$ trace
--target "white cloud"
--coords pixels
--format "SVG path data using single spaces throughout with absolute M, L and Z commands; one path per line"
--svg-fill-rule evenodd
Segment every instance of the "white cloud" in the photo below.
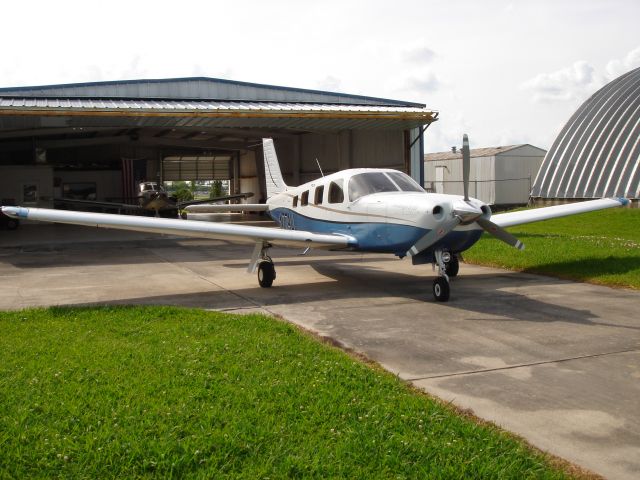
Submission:
M 340 79 L 330 75 L 329 75 L 317 83 L 317 88 L 320 90 L 332 92 L 341 92 L 341 81 Z
M 607 76 L 610 81 L 633 69 L 640 67 L 640 46 L 631 51 L 622 59 L 614 59 L 608 62 L 606 69 Z
M 423 46 L 424 47 L 418 47 L 407 51 L 404 56 L 406 61 L 413 63 L 420 63 L 422 64 L 429 63 L 436 57 L 436 53 L 431 49 Z
M 436 90 L 440 87 L 440 83 L 438 79 L 435 74 L 428 72 L 430 73 L 425 73 L 418 76 L 414 76 L 407 79 L 405 89 L 411 92 L 421 93 L 425 93 L 432 92 Z
M 596 74 L 595 69 L 588 63 L 584 61 L 578 61 L 566 68 L 550 73 L 542 73 L 527 81 L 522 84 L 521 88 L 532 91 L 533 95 L 532 100 L 535 102 L 547 102 L 580 100 L 585 98 L 599 88 L 604 85 L 604 80 L 600 75 Z

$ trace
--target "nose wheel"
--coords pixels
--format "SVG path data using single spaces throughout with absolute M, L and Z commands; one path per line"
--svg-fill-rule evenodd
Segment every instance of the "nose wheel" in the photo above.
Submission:
M 448 280 L 443 277 L 439 277 L 434 280 L 433 285 L 433 293 L 435 300 L 441 302 L 445 302 L 449 300 L 450 292 L 450 286 Z

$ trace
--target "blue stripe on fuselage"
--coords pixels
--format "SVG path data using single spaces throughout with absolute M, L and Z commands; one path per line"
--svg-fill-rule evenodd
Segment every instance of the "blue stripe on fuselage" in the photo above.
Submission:
M 268 212 L 271 216 L 283 229 L 301 230 L 325 234 L 340 234 L 352 236 L 357 239 L 357 245 L 351 245 L 351 250 L 381 253 L 392 253 L 401 257 L 421 238 L 429 231 L 418 227 L 392 223 L 364 222 L 335 222 L 307 217 L 287 208 L 277 208 Z M 459 252 L 467 249 L 475 243 L 480 237 L 482 232 L 477 230 L 451 232 L 431 248 L 441 246 L 452 252 Z

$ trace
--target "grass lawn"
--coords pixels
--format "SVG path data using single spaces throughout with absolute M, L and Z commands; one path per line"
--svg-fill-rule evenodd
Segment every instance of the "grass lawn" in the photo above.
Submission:
M 481 425 L 415 391 L 391 375 L 321 343 L 286 323 L 258 315 L 242 316 L 167 307 L 116 307 L 108 308 L 54 308 L 0 313 L 0 478 L 140 478 L 328 478 L 567 478 L 567 474 L 519 441 L 493 427 Z
M 507 229 L 526 244 L 525 251 L 519 251 L 485 234 L 477 244 L 463 254 L 466 262 L 494 266 L 520 271 L 545 274 L 570 279 L 607 285 L 640 288 L 640 209 L 617 208 L 605 210 L 524 225 L 511 227 Z

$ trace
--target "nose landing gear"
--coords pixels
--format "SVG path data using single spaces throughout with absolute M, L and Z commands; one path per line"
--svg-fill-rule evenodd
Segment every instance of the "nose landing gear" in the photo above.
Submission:
M 448 252 L 438 249 L 434 251 L 435 259 L 435 264 L 438 268 L 438 277 L 434 280 L 432 289 L 435 300 L 439 302 L 445 302 L 449 300 L 450 293 L 449 276 L 457 276 L 459 264 L 456 257 Z

